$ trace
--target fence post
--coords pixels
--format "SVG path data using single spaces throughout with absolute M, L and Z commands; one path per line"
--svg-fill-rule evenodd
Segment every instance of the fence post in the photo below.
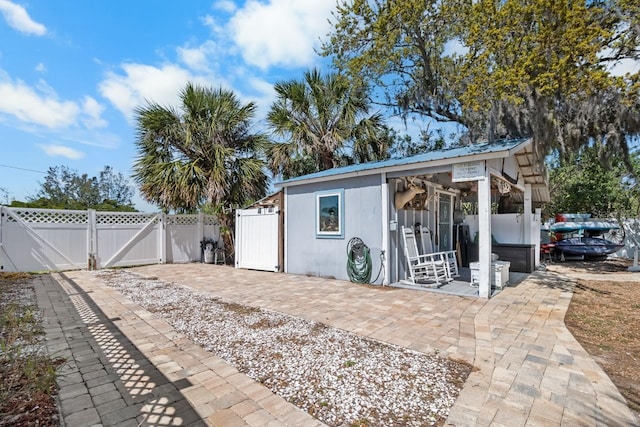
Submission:
M 197 255 L 197 258 L 191 261 L 202 262 L 204 261 L 202 257 L 204 256 L 203 251 L 202 243 L 205 237 L 205 230 L 204 215 L 201 211 L 198 214 L 198 241 L 199 245 L 198 248 L 200 249 Z
M 96 215 L 96 211 L 92 209 L 87 210 L 88 215 L 87 232 L 87 254 L 88 252 L 87 269 L 90 270 L 94 270 L 98 268 L 97 263 L 98 256 L 97 253 L 97 232 Z
M 158 241 L 159 249 L 159 263 L 162 264 L 166 263 L 166 257 L 167 249 L 166 251 L 167 241 L 167 233 L 168 231 L 166 225 L 166 214 L 163 212 L 158 215 L 159 227 L 158 231 L 159 233 L 159 243 Z
M 0 271 L 4 271 L 3 252 L 4 254 L 3 239 L 3 229 L 4 215 L 4 208 L 1 204 L 0 207 Z

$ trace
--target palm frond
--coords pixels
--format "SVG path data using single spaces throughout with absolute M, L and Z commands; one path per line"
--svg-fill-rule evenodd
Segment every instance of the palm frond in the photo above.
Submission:
M 253 182 L 257 186 L 249 192 L 263 196 L 266 191 L 267 176 L 264 171 L 263 151 L 267 145 L 266 136 L 259 132 L 253 132 L 251 127 L 257 107 L 252 103 L 242 104 L 233 92 L 222 88 L 214 89 L 188 83 L 180 94 L 181 104 L 179 109 L 163 107 L 149 102 L 145 107 L 136 108 L 137 135 L 136 144 L 138 155 L 134 165 L 134 177 L 145 199 L 158 204 L 165 209 L 191 210 L 206 202 L 218 204 L 232 203 L 231 195 L 236 193 L 235 182 Z M 238 159 L 251 158 L 260 168 L 243 168 L 233 171 Z M 238 176 L 246 172 L 249 177 Z M 249 184 L 243 184 L 246 191 Z

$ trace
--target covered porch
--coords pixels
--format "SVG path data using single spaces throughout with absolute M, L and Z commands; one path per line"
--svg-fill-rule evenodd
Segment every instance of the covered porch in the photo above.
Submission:
M 387 191 L 382 200 L 386 202 L 388 219 L 382 223 L 388 224 L 388 256 L 386 260 L 386 284 L 397 287 L 466 296 L 491 297 L 501 290 L 495 286 L 492 271 L 495 267 L 495 252 L 500 252 L 500 260 L 510 259 L 513 268 L 509 272 L 509 286 L 518 283 L 534 270 L 539 261 L 539 230 L 541 221 L 539 205 L 549 200 L 545 170 L 533 149 L 531 140 L 503 141 L 449 150 L 450 156 L 409 165 L 401 170 L 382 173 Z M 426 227 L 431 237 L 431 252 L 455 251 L 461 275 L 443 284 L 415 283 L 411 278 L 401 230 L 412 228 L 418 230 Z M 471 286 L 470 263 L 474 263 L 477 286 Z M 522 260 L 513 254 L 522 250 Z

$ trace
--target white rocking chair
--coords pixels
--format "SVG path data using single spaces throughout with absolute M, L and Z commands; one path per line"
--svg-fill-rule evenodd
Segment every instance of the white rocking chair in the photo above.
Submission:
M 416 285 L 422 285 L 425 283 L 419 283 L 424 281 L 431 282 L 435 282 L 435 286 L 439 286 L 452 280 L 449 270 L 449 264 L 444 253 L 435 253 L 420 255 L 417 248 L 416 237 L 412 228 L 407 228 L 402 226 L 402 235 L 404 246 L 404 252 L 408 268 L 408 276 L 407 280 Z
M 432 235 L 430 229 L 422 226 L 417 230 L 420 234 L 421 237 L 422 251 L 423 254 L 428 254 L 433 253 Z M 444 254 L 448 262 L 450 275 L 453 278 L 460 277 L 457 259 L 457 255 L 455 250 L 451 250 L 449 251 L 444 251 L 438 252 Z

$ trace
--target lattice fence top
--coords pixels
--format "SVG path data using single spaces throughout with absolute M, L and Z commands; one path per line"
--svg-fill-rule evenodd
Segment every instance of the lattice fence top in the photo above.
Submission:
M 17 208 L 11 208 L 11 212 L 27 223 L 34 224 L 88 224 L 88 215 L 87 211 L 60 210 Z M 5 216 L 7 222 L 16 222 L 18 221 L 9 214 Z
M 69 210 L 37 209 L 31 208 L 8 208 L 12 214 L 16 215 L 25 222 L 32 224 L 36 223 L 45 224 L 89 224 L 89 211 Z M 118 212 L 99 212 L 95 212 L 96 224 L 101 225 L 143 225 L 152 221 L 156 225 L 160 220 L 160 214 L 154 213 Z M 199 221 L 199 214 L 177 214 L 175 215 L 166 215 L 166 223 L 169 225 L 197 225 Z M 216 215 L 203 215 L 203 224 L 209 226 L 219 226 Z M 5 215 L 5 222 L 18 222 L 9 213 Z
M 219 223 L 216 216 L 214 215 L 204 215 L 203 221 L 205 226 L 206 225 L 215 226 L 219 225 Z
M 96 223 L 100 225 L 135 225 L 146 224 L 153 220 L 153 224 L 158 223 L 159 219 L 157 214 L 147 213 L 130 213 L 100 212 L 96 212 Z
M 167 215 L 166 220 L 166 225 L 197 225 L 199 221 L 198 220 L 198 214 L 179 214 L 177 215 Z

